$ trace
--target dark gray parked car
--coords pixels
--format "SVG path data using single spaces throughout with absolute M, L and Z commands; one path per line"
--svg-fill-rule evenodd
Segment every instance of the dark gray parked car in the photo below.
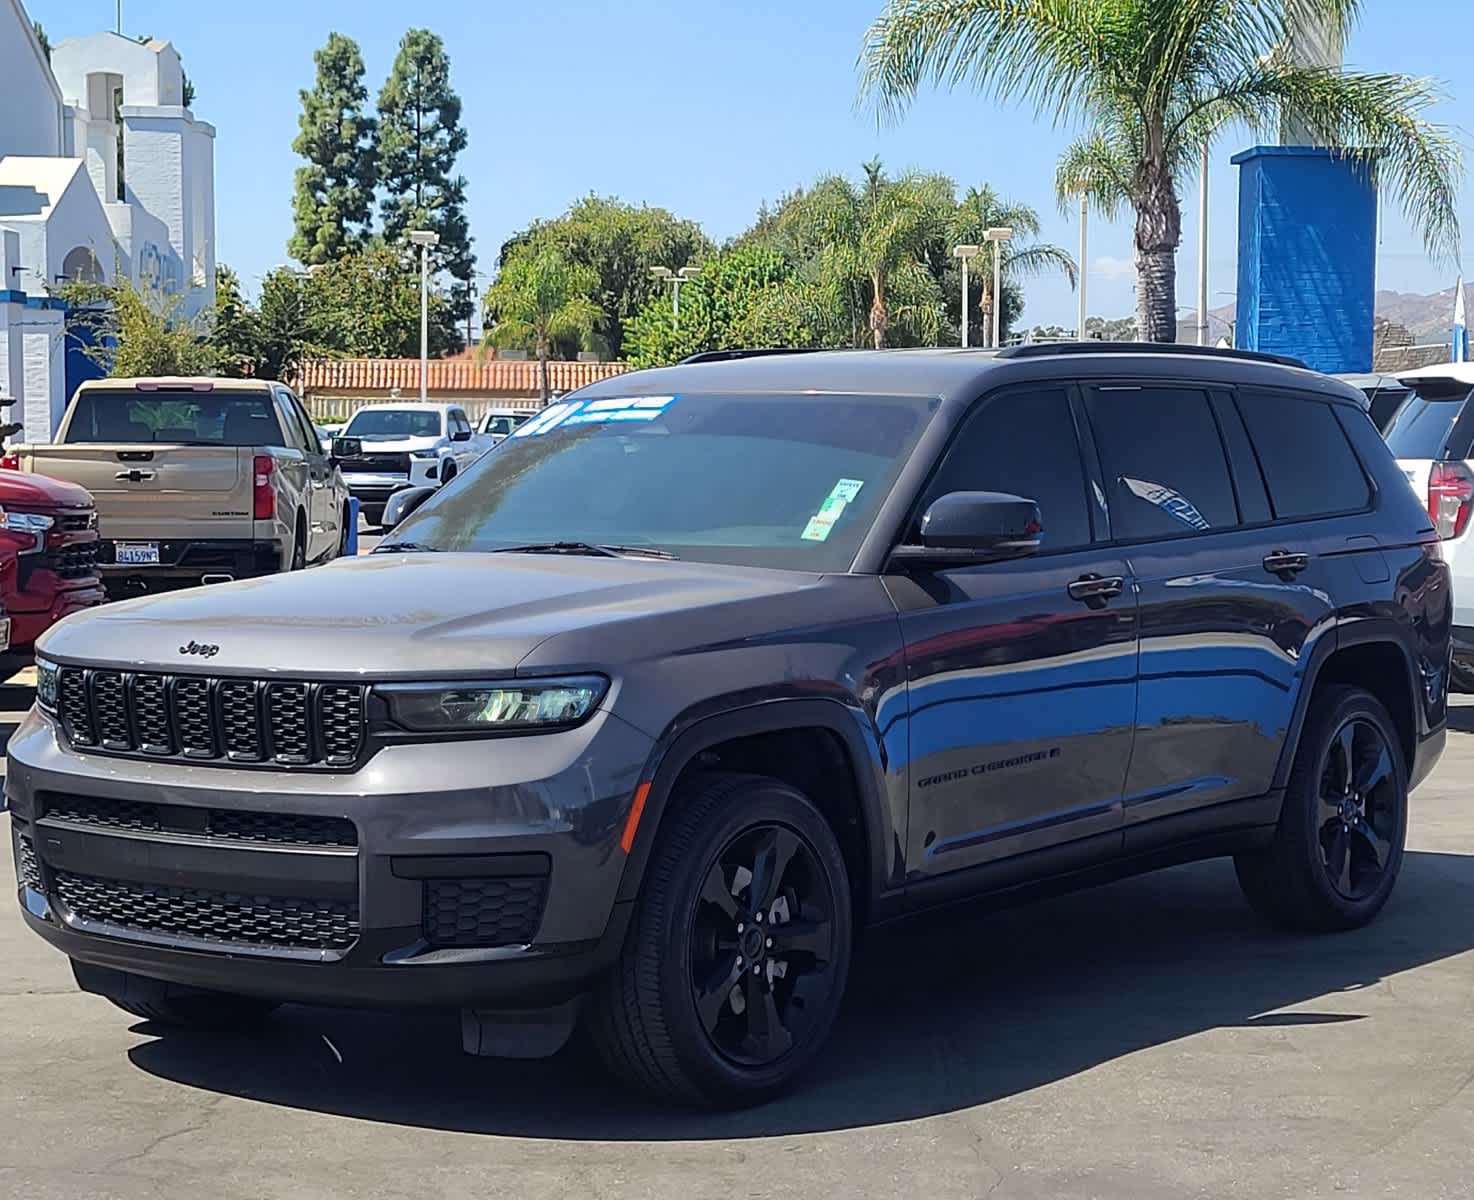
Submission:
M 833 1026 L 859 927 L 960 898 L 1084 884 L 1184 860 L 1233 854 L 1244 891 L 1263 914 L 1298 929 L 1341 930 L 1370 920 L 1388 899 L 1402 860 L 1408 796 L 1444 744 L 1451 595 L 1435 532 L 1348 385 L 1257 356 L 1098 344 L 971 352 L 790 354 L 702 362 L 611 379 L 550 407 L 409 517 L 374 555 L 313 571 L 122 604 L 66 620 L 40 643 L 38 706 L 10 741 L 7 785 L 22 904 L 29 926 L 71 958 L 80 985 L 161 1024 L 257 1018 L 280 1002 L 460 1008 L 467 1049 L 489 1054 L 549 1054 L 582 1016 L 608 1062 L 634 1084 L 685 1102 L 735 1105 L 773 1095 L 812 1061 Z

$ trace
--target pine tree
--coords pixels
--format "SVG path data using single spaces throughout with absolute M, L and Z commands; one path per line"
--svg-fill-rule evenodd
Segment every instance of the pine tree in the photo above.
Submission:
M 325 46 L 314 54 L 317 71 L 315 89 L 301 92 L 300 132 L 292 148 L 308 162 L 296 172 L 294 231 L 289 243 L 289 254 L 309 266 L 333 262 L 362 246 L 370 232 L 376 171 L 373 141 L 374 121 L 363 112 L 368 93 L 363 83 L 364 65 L 357 43 L 345 36 L 332 32 Z
M 460 122 L 461 101 L 449 83 L 450 62 L 439 36 L 427 30 L 410 30 L 404 37 L 390 75 L 379 96 L 377 149 L 384 197 L 381 208 L 385 241 L 396 245 L 412 229 L 429 229 L 440 235 L 440 244 L 432 256 L 435 268 L 451 277 L 447 300 L 448 313 L 458 328 L 465 324 L 474 310 L 473 284 L 475 259 L 465 211 L 466 180 L 455 172 L 456 158 L 468 141 Z

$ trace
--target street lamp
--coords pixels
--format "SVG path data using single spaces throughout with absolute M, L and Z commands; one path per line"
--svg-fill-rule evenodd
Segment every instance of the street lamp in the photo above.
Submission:
M 969 345 L 969 260 L 980 253 L 981 247 L 975 244 L 954 246 L 953 253 L 961 262 L 961 346 L 966 349 Z
M 656 279 L 671 284 L 673 291 L 673 327 L 679 329 L 679 297 L 681 285 L 700 275 L 700 268 L 687 266 L 675 271 L 663 266 L 652 266 L 649 273 Z
M 439 243 L 439 235 L 433 231 L 415 230 L 408 233 L 409 242 L 420 249 L 421 265 L 420 382 L 420 402 L 426 402 L 428 389 L 428 268 L 429 251 Z
M 993 257 L 993 288 L 991 322 L 991 345 L 995 349 L 1000 345 L 1001 311 L 1001 264 L 1004 245 L 1013 233 L 1011 227 L 995 227 L 985 230 L 984 240 L 994 244 Z

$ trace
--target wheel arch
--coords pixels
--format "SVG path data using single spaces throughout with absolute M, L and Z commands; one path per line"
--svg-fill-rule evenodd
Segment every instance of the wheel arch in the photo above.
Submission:
M 860 920 L 869 919 L 887 879 L 886 850 L 899 843 L 885 804 L 885 767 L 879 746 L 867 732 L 864 717 L 845 704 L 828 699 L 788 699 L 763 702 L 706 715 L 692 723 L 675 725 L 657 744 L 641 777 L 648 789 L 636 824 L 618 895 L 620 902 L 637 898 L 652 850 L 679 783 L 688 771 L 710 761 L 715 769 L 744 770 L 744 764 L 759 763 L 767 768 L 754 771 L 794 784 L 809 795 L 835 830 L 851 871 L 852 894 Z M 793 748 L 793 739 L 827 739 L 837 765 L 847 769 L 844 779 L 826 779 L 823 758 L 817 762 L 780 751 Z M 823 781 L 815 795 L 812 780 Z M 853 818 L 853 828 L 845 828 L 847 816 Z M 818 748 L 823 743 L 810 741 L 807 746 Z

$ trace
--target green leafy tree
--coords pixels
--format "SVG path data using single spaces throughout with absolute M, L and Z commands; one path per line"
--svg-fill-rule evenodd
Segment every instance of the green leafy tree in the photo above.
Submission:
M 466 179 L 455 173 L 456 159 L 467 143 L 467 134 L 461 123 L 461 100 L 450 84 L 450 64 L 441 39 L 429 30 L 415 29 L 406 33 L 388 79 L 378 97 L 377 151 L 382 199 L 383 236 L 391 245 L 400 242 L 410 229 L 429 229 L 441 238 L 431 257 L 436 269 L 452 277 L 447 299 L 452 322 L 459 328 L 474 312 L 473 286 L 475 262 L 465 209 Z
M 942 177 L 910 174 L 892 180 L 877 160 L 864 165 L 864 177 L 858 185 L 840 175 L 823 178 L 799 201 L 798 216 L 804 235 L 819 242 L 818 278 L 831 303 L 850 314 L 852 326 L 859 306 L 863 305 L 869 339 L 877 350 L 885 346 L 892 327 L 897 325 L 925 341 L 935 342 L 941 327 L 941 294 L 927 257 L 945 231 L 953 204 L 952 183 Z
M 363 111 L 368 95 L 363 80 L 365 67 L 357 43 L 342 34 L 332 33 L 323 47 L 315 52 L 316 78 L 314 89 L 299 92 L 302 108 L 294 151 L 308 161 L 297 169 L 294 202 L 294 230 L 289 243 L 289 253 L 307 266 L 332 262 L 363 245 L 370 233 L 376 174 L 373 140 L 375 122 Z
M 163 376 L 167 377 L 209 375 L 215 372 L 217 361 L 210 316 L 189 319 L 184 312 L 184 297 L 147 280 L 139 287 L 123 276 L 112 284 L 69 283 L 59 291 L 72 309 L 72 336 L 76 337 L 84 353 L 113 377 Z
M 217 368 L 221 374 L 230 377 L 246 377 L 256 373 L 258 332 L 256 315 L 242 293 L 238 276 L 230 267 L 219 263 L 216 270 L 216 297 L 212 338 L 217 358 Z
M 546 405 L 550 394 L 547 364 L 556 340 L 573 337 L 586 341 L 591 338 L 602 314 L 597 304 L 589 298 L 599 280 L 593 268 L 570 261 L 555 248 L 545 246 L 511 256 L 485 295 L 485 307 L 489 344 L 501 347 L 529 347 L 539 361 L 541 401 Z
M 256 309 L 256 363 L 252 373 L 257 378 L 291 382 L 297 378 L 304 360 L 315 355 L 317 349 L 306 294 L 307 276 L 289 267 L 278 267 L 264 277 Z
M 50 62 L 51 58 L 52 47 L 48 37 L 40 21 L 32 21 L 32 28 L 35 36 L 48 62 Z
M 604 313 L 599 330 L 605 352 L 617 359 L 626 357 L 626 324 L 663 287 L 649 275 L 652 265 L 674 268 L 698 264 L 715 249 L 695 222 L 681 219 L 662 208 L 629 205 L 616 199 L 590 195 L 577 202 L 561 218 L 537 223 L 515 235 L 502 246 L 502 262 L 528 246 L 552 245 L 572 261 L 590 267 L 597 273 L 598 283 L 591 296 Z
M 303 287 L 310 341 L 316 352 L 338 356 L 374 358 L 416 357 L 419 352 L 419 324 L 420 304 L 417 263 L 403 250 L 375 240 L 358 252 L 309 272 Z M 444 296 L 432 291 L 429 302 L 429 347 L 431 355 L 442 355 L 460 343 Z
M 707 259 L 699 274 L 683 287 L 678 321 L 668 289 L 654 295 L 626 326 L 627 359 L 636 367 L 664 365 L 701 351 L 769 346 L 806 347 L 820 346 L 825 315 L 817 287 L 803 284 L 784 255 L 768 246 L 742 245 Z
M 1459 240 L 1456 206 L 1462 164 L 1456 138 L 1423 116 L 1439 95 L 1428 81 L 1395 74 L 1369 74 L 1302 65 L 1293 52 L 1294 33 L 1309 17 L 1340 43 L 1359 8 L 1358 0 L 1094 0 L 892 0 L 868 32 L 862 58 L 864 86 L 885 113 L 898 114 L 925 84 L 968 85 L 1001 101 L 1022 101 L 1057 119 L 1067 113 L 1082 113 L 1105 144 L 1127 148 L 1131 168 L 1124 187 L 1135 212 L 1138 320 L 1143 338 L 1170 343 L 1177 337 L 1175 255 L 1182 234 L 1178 186 L 1185 148 L 1199 148 L 1206 131 L 1239 121 L 1258 131 L 1272 131 L 1288 113 L 1318 144 L 1349 147 L 1388 180 L 1434 256 L 1451 256 Z

